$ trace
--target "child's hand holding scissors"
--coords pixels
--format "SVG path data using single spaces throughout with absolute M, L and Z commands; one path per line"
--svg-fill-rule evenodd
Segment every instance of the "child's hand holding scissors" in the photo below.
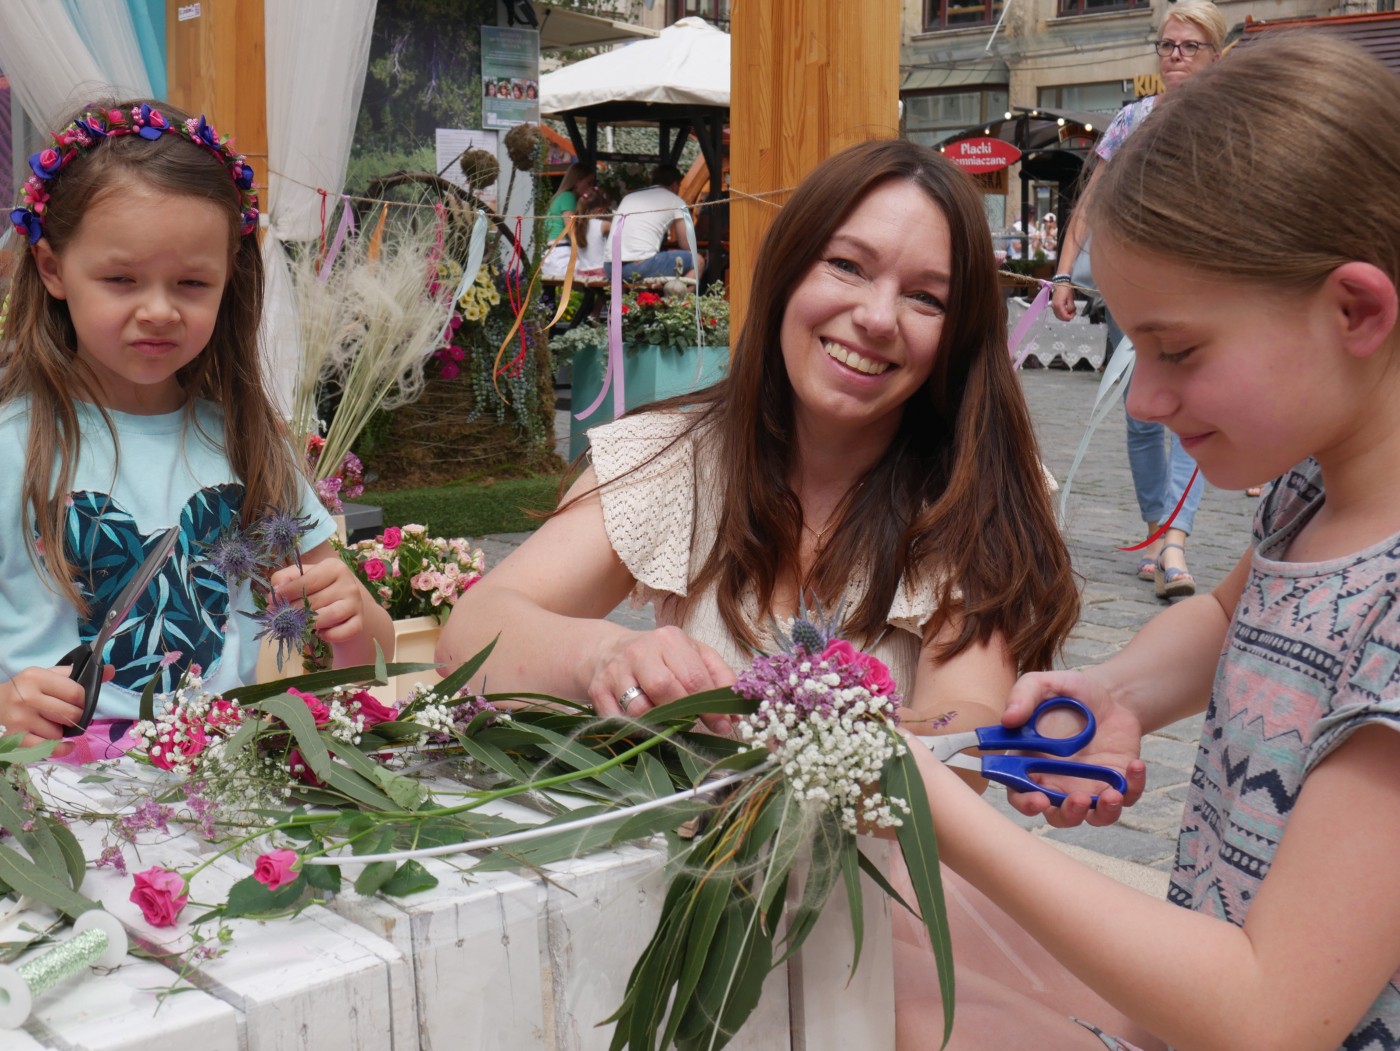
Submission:
M 23 669 L 10 680 L 0 683 L 0 724 L 9 733 L 25 733 L 22 746 L 29 747 L 47 740 L 61 739 L 64 735 L 64 728 L 78 726 L 83 718 L 86 695 L 84 686 L 71 678 L 69 666 L 51 668 L 31 667 Z M 110 680 L 115 674 L 115 668 L 103 667 L 103 680 Z M 63 745 L 54 754 L 62 756 L 69 748 Z
M 1122 771 L 1127 781 L 1127 791 L 1122 793 L 1098 784 L 1072 778 L 1046 775 L 1039 779 L 1048 787 L 1068 794 L 1064 802 L 1056 807 L 1045 793 L 1008 791 L 1008 802 L 1026 816 L 1042 815 L 1054 827 L 1073 827 L 1086 822 L 1097 827 L 1117 822 L 1124 806 L 1132 806 L 1140 797 L 1146 784 L 1146 765 L 1140 758 L 1142 727 L 1135 715 L 1112 699 L 1104 686 L 1088 674 L 1077 670 L 1025 674 L 1014 684 L 1002 717 L 1002 726 L 1011 727 L 1023 725 L 1042 702 L 1055 696 L 1071 696 L 1081 701 L 1095 714 L 1096 732 L 1088 747 L 1073 756 L 1075 760 Z M 1071 716 L 1049 711 L 1038 729 L 1050 736 L 1068 736 L 1080 729 Z M 1100 795 L 1098 806 L 1090 806 L 1093 792 Z

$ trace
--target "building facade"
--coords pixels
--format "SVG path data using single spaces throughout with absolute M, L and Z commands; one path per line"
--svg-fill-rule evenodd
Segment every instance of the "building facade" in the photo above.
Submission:
M 1017 107 L 1101 113 L 1106 124 L 1124 104 L 1161 90 L 1152 43 L 1172 8 L 1172 0 L 903 0 L 903 32 L 901 44 L 903 132 L 907 138 L 933 145 L 957 132 L 999 119 Z M 1273 20 L 1393 10 L 1395 0 L 1217 0 L 1230 30 L 1226 45 L 1241 35 L 1246 19 Z M 994 230 L 1007 230 L 1022 213 L 1022 186 L 1018 165 L 1013 165 L 1002 185 L 987 188 L 987 215 Z M 1031 208 L 1039 218 L 1058 207 L 1058 187 L 1030 181 Z

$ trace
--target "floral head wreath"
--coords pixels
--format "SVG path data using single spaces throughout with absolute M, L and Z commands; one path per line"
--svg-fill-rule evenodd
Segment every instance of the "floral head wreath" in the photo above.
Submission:
M 253 184 L 254 172 L 244 157 L 231 149 L 231 139 L 221 138 L 203 116 L 173 123 L 148 104 L 140 104 L 128 112 L 120 109 L 93 109 L 54 135 L 55 145 L 32 155 L 28 162 L 33 173 L 22 189 L 23 205 L 11 210 L 10 217 L 18 233 L 34 245 L 43 235 L 43 219 L 50 196 L 46 186 L 68 163 L 95 150 L 105 138 L 135 134 L 152 142 L 164 134 L 177 135 L 207 150 L 223 164 L 240 192 L 241 210 L 240 233 L 245 236 L 253 233 L 258 227 L 258 203 Z

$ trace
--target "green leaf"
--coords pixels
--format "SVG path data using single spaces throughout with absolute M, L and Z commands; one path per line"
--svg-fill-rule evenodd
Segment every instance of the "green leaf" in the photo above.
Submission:
M 807 824 L 804 820 L 802 804 L 784 788 L 777 830 L 765 869 L 759 899 L 759 909 L 764 913 L 770 907 L 797 857 L 807 837 Z
M 499 636 L 497 636 L 484 648 L 454 671 L 450 673 L 432 688 L 433 695 L 442 700 L 449 700 L 457 695 L 469 682 L 489 656 Z
M 710 957 L 687 1013 L 689 1017 L 678 1030 L 677 1046 L 685 1051 L 723 1048 L 756 1006 L 760 998 L 763 981 L 772 965 L 772 938 L 762 931 L 764 924 L 751 898 L 740 906 L 727 909 L 722 917 Z
M 321 693 L 337 686 L 378 682 L 376 665 L 368 664 L 348 668 L 320 671 L 254 684 L 246 684 L 224 692 L 223 697 L 246 707 L 268 698 L 284 694 L 289 684 L 308 693 Z M 436 664 L 429 662 L 388 663 L 383 668 L 388 675 L 410 674 L 436 668 Z
M 416 811 L 429 797 L 427 790 L 418 782 L 381 766 L 375 766 L 374 776 L 393 802 L 405 811 Z
M 30 810 L 25 808 L 24 801 L 13 783 L 0 777 L 0 825 L 7 829 L 23 847 L 36 867 L 57 882 L 71 883 L 68 879 L 69 867 L 63 851 L 53 833 L 53 827 L 60 827 L 48 814 L 37 808 Z M 27 776 L 21 771 L 16 776 L 27 784 Z
M 860 870 L 863 864 L 869 862 L 860 851 L 853 836 L 843 844 L 840 858 L 842 875 L 847 894 L 848 908 L 851 918 L 854 951 L 851 972 L 853 976 L 857 970 L 863 946 L 863 889 L 860 882 Z
M 296 880 L 273 891 L 251 875 L 239 880 L 230 888 L 226 903 L 220 911 L 225 918 L 262 915 L 283 912 L 296 905 L 307 887 L 303 872 Z
M 842 851 L 848 840 L 854 846 L 855 837 L 841 828 L 838 815 L 825 810 L 817 820 L 813 831 L 810 863 L 801 901 L 788 925 L 785 937 L 786 950 L 774 965 L 780 964 L 798 951 L 815 926 L 842 870 Z M 855 944 L 857 961 L 860 948 L 858 939 Z
M 395 863 L 388 861 L 368 863 L 355 882 L 355 891 L 362 896 L 369 896 L 381 890 L 388 882 L 396 871 Z
M 888 896 L 912 915 L 918 918 L 919 914 L 890 883 L 878 866 L 867 857 L 864 853 L 857 850 L 856 863 L 861 871 L 869 878 Z M 852 875 L 856 874 L 853 868 Z
M 690 902 L 690 914 L 681 969 L 677 976 L 671 1013 L 661 1041 L 662 1048 L 671 1047 L 688 1005 L 692 1000 L 727 902 L 734 891 L 737 872 L 732 863 L 725 863 L 701 876 Z
M 149 722 L 154 720 L 154 697 L 159 676 L 152 676 L 142 691 L 139 699 L 138 716 L 139 720 Z
M 333 865 L 308 865 L 303 866 L 302 873 L 309 887 L 333 893 L 339 893 L 342 885 L 342 878 L 339 866 Z
M 501 774 L 514 781 L 527 782 L 531 779 L 529 773 L 509 756 L 505 751 L 479 736 L 473 737 L 459 737 L 458 739 L 466 752 L 484 766 Z
M 566 765 L 580 771 L 590 770 L 612 757 L 593 751 L 575 740 L 539 725 L 531 727 L 531 731 L 550 745 L 549 753 Z M 621 794 L 624 798 L 637 800 L 646 798 L 640 780 L 617 766 L 595 775 L 596 780 Z
M 636 759 L 636 773 L 640 782 L 645 786 L 645 799 L 658 799 L 675 793 L 676 789 L 662 761 L 650 753 L 641 753 Z
M 15 892 L 25 894 L 73 919 L 85 912 L 101 906 L 97 903 L 68 888 L 64 879 L 55 880 L 29 860 L 8 846 L 0 845 L 0 880 Z
M 882 787 L 886 796 L 907 800 L 910 810 L 897 830 L 897 837 L 925 925 L 929 932 L 936 962 L 945 1020 L 944 1047 L 950 1037 L 954 1020 L 954 969 L 946 908 L 941 884 L 936 837 L 925 787 L 912 754 L 903 746 L 903 755 L 896 755 L 886 764 Z
M 704 714 L 749 715 L 757 711 L 759 702 L 739 697 L 731 688 L 725 687 L 700 693 L 649 709 L 633 721 L 644 726 L 660 728 L 671 725 L 688 726 Z
M 70 884 L 75 891 L 81 890 L 86 871 L 86 860 L 81 846 L 71 830 L 57 822 L 52 822 L 51 831 L 64 857 Z
M 439 880 L 425 869 L 420 863 L 414 860 L 410 860 L 403 863 L 380 888 L 380 893 L 400 897 L 431 889 L 439 884 Z

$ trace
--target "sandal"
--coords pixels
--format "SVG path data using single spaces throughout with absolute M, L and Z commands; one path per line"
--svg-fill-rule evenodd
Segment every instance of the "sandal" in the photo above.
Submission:
M 1159 564 L 1154 576 L 1155 592 L 1158 598 L 1168 599 L 1194 595 L 1196 588 L 1194 577 L 1186 568 L 1164 567 Z M 1163 545 L 1161 552 L 1174 548 L 1181 551 L 1184 560 L 1185 554 L 1184 545 L 1170 543 Z
M 1155 556 L 1144 556 L 1139 561 L 1136 572 L 1139 579 L 1147 581 L 1154 581 L 1158 568 L 1158 564 Z

